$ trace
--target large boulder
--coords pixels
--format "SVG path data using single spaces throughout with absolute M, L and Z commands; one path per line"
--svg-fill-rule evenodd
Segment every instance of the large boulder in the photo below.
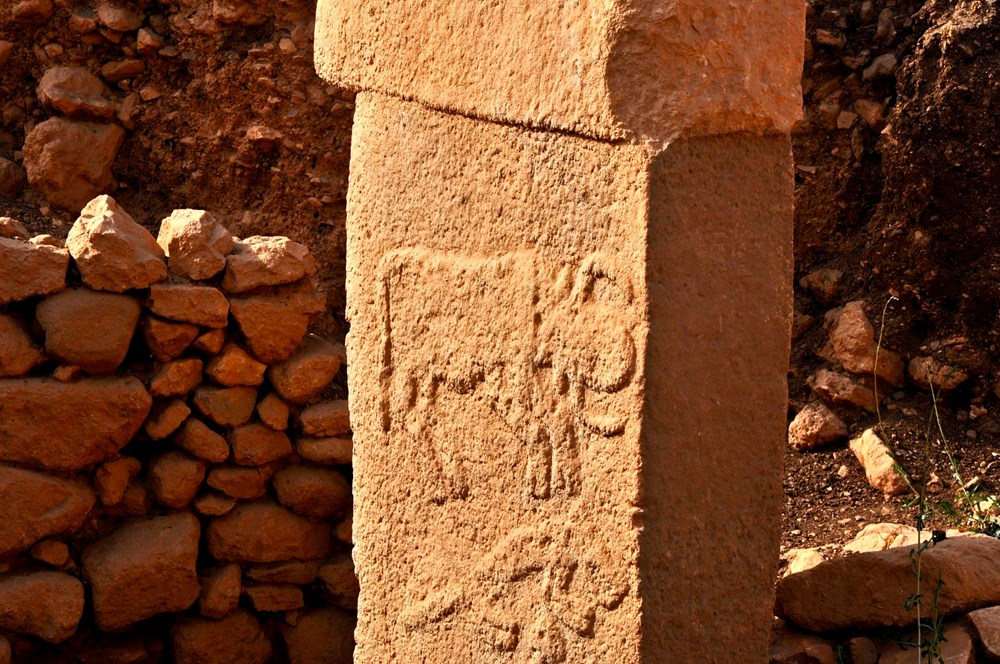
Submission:
M 111 169 L 115 157 L 125 137 L 125 131 L 118 125 L 76 121 L 55 117 L 37 124 L 26 137 L 24 145 L 24 162 L 30 183 L 44 195 L 52 205 L 75 213 L 80 211 L 93 198 L 111 188 L 113 181 Z
M 917 613 L 907 600 L 918 591 L 913 565 L 914 547 L 901 547 L 879 552 L 865 553 L 824 562 L 808 570 L 782 578 L 777 585 L 775 614 L 802 628 L 819 633 L 842 630 L 909 626 L 917 621 Z M 922 552 L 920 593 L 928 604 L 934 598 L 939 616 L 946 616 L 1000 603 L 1000 540 L 987 537 L 956 537 L 932 545 Z M 939 577 L 944 583 L 937 590 Z
M 125 295 L 95 291 L 85 288 L 65 290 L 42 301 L 36 309 L 36 315 L 45 333 L 45 349 L 50 356 L 94 374 L 113 373 L 125 358 L 141 312 L 141 306 L 135 298 Z
M 87 547 L 82 556 L 84 576 L 92 587 L 94 615 L 97 626 L 106 631 L 121 629 L 155 615 L 186 610 L 199 598 L 200 590 L 196 569 L 200 531 L 198 519 L 189 512 L 144 520 L 120 528 L 110 535 Z
M 0 577 L 0 629 L 38 638 L 53 643 L 58 643 L 66 640 L 73 635 L 82 617 L 84 608 L 84 586 L 77 578 L 58 572 L 45 571 Z
M 150 233 L 145 228 L 138 224 L 109 196 L 98 196 L 85 205 L 67 237 L 67 248 L 76 262 L 84 283 L 93 289 L 117 292 L 133 289 L 142 289 L 166 278 L 167 270 L 164 253 Z
M 110 459 L 136 434 L 150 409 L 152 400 L 140 381 L 133 377 L 87 379 L 66 383 L 46 378 L 0 379 L 0 460 L 51 470 L 78 470 Z
M 72 533 L 83 524 L 96 501 L 96 496 L 89 486 L 79 481 L 58 478 L 36 472 L 0 465 L 0 525 L 0 556 L 25 550 L 37 541 L 47 537 Z

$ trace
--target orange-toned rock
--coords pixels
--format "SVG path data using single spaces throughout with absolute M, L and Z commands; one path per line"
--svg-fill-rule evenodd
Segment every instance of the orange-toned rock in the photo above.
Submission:
M 874 487 L 887 495 L 902 495 L 908 492 L 909 488 L 903 475 L 896 470 L 896 460 L 891 450 L 872 429 L 867 429 L 862 435 L 850 441 L 849 447 L 863 468 L 869 483 Z
M 12 664 L 12 651 L 10 641 L 4 637 L 0 637 L 0 664 Z
M 38 638 L 53 643 L 65 641 L 74 633 L 83 615 L 84 603 L 84 585 L 73 576 L 57 572 L 45 571 L 26 574 L 18 574 L 0 577 L 0 629 Z
M 38 99 L 47 110 L 73 118 L 103 120 L 112 120 L 118 112 L 118 105 L 112 97 L 111 91 L 103 81 L 83 67 L 68 67 L 60 66 L 47 69 L 39 82 L 37 93 Z
M 153 518 L 122 526 L 110 535 L 89 546 L 82 555 L 83 572 L 92 589 L 94 616 L 98 627 L 105 631 L 117 630 L 158 614 L 185 610 L 197 600 L 200 590 L 195 567 L 198 554 L 200 527 L 197 518 L 188 512 Z
M 967 628 L 959 621 L 944 623 L 940 641 L 940 651 L 933 657 L 933 661 L 939 664 L 973 664 L 977 662 L 975 645 Z M 898 641 L 891 639 L 886 639 L 883 643 L 876 664 L 913 664 L 916 651 L 911 646 L 902 644 Z M 917 635 L 913 630 L 902 636 L 907 644 L 915 642 Z
M 267 366 L 253 358 L 235 343 L 229 343 L 222 349 L 221 353 L 209 361 L 206 368 L 206 372 L 215 382 L 225 386 L 257 386 L 263 383 L 265 370 Z
M 790 446 L 798 451 L 808 451 L 843 438 L 848 435 L 846 424 L 834 413 L 819 401 L 810 403 L 799 412 L 790 424 L 788 430 L 788 441 Z
M 783 626 L 777 626 L 774 631 L 768 655 L 768 664 L 839 664 L 834 650 L 834 643 L 829 639 L 817 635 L 800 633 Z
M 103 25 L 112 30 L 119 32 L 129 32 L 138 29 L 142 24 L 142 17 L 123 3 L 114 2 L 106 0 L 98 3 L 97 8 L 97 18 Z
M 37 306 L 36 316 L 44 331 L 46 351 L 50 356 L 94 374 L 112 373 L 120 366 L 126 355 L 142 311 L 140 304 L 131 296 L 80 288 L 66 290 L 46 298 Z
M 128 482 L 122 500 L 117 504 L 110 506 L 106 506 L 105 512 L 109 515 L 139 517 L 147 515 L 153 506 L 152 496 L 145 484 L 139 477 L 132 477 Z
M 191 324 L 163 320 L 151 315 L 145 315 L 140 323 L 140 327 L 144 340 L 152 355 L 157 361 L 167 362 L 176 358 L 184 352 L 198 336 L 200 328 Z
M 196 280 L 210 279 L 226 267 L 226 257 L 233 249 L 234 244 L 231 234 L 208 211 L 189 209 L 177 209 L 162 221 L 156 240 L 168 257 L 168 266 L 172 273 Z
M 914 383 L 926 389 L 932 384 L 935 390 L 950 390 L 957 387 L 968 379 L 969 375 L 957 367 L 949 365 L 935 358 L 927 356 L 919 356 L 911 359 L 908 366 L 908 374 Z
M 816 632 L 826 632 L 850 628 L 904 627 L 913 624 L 917 620 L 916 609 L 907 610 L 907 598 L 916 590 L 911 561 L 911 547 L 901 547 L 879 552 L 865 553 L 827 561 L 811 569 L 780 579 L 777 586 L 776 614 L 802 628 Z M 1000 603 L 1000 541 L 986 537 L 957 537 L 944 540 L 928 548 L 922 555 L 922 592 L 927 598 L 934 594 L 939 574 L 944 584 L 936 595 L 938 615 L 945 616 Z
M 206 467 L 202 462 L 192 458 L 181 452 L 170 451 L 153 459 L 149 465 L 148 478 L 149 486 L 155 498 L 161 505 L 174 509 L 182 509 L 194 500 L 205 477 Z
M 164 253 L 147 229 L 138 224 L 109 196 L 103 195 L 95 198 L 85 206 L 67 236 L 67 246 L 79 269 L 83 282 L 93 289 L 117 292 L 145 288 L 166 278 L 167 271 Z
M 55 567 L 60 567 L 64 565 L 69 561 L 70 557 L 68 546 L 63 542 L 56 540 L 43 540 L 36 543 L 31 549 L 30 554 L 36 560 Z
M 245 466 L 261 466 L 277 460 L 292 453 L 292 445 L 288 437 L 284 432 L 271 429 L 259 423 L 253 423 L 236 428 L 230 433 L 228 439 L 232 449 L 234 463 Z
M 253 236 L 236 243 L 232 253 L 226 258 L 226 269 L 221 286 L 230 293 L 242 293 L 264 286 L 274 286 L 292 283 L 316 272 L 316 262 L 306 246 L 281 236 Z
M 251 605 L 257 612 L 273 612 L 299 609 L 304 606 L 304 600 L 301 588 L 295 585 L 287 584 L 270 584 L 266 585 L 252 585 L 243 587 L 243 595 L 247 597 Z
M 846 375 L 824 369 L 821 369 L 807 381 L 809 386 L 816 395 L 826 402 L 832 405 L 849 405 L 861 408 L 870 412 L 876 412 L 876 399 L 873 391 L 860 385 Z
M 226 337 L 225 330 L 217 328 L 208 331 L 197 338 L 193 345 L 195 349 L 199 350 L 206 354 L 213 355 L 221 351 L 225 342 Z
M 314 335 L 308 335 L 294 354 L 283 362 L 269 368 L 268 377 L 278 394 L 289 403 L 304 404 L 317 395 L 328 386 L 346 360 L 346 351 L 342 344 L 333 344 Z
M 174 438 L 174 442 L 180 447 L 195 456 L 209 463 L 221 463 L 227 460 L 229 453 L 229 446 L 224 437 L 211 429 L 199 419 L 190 416 L 184 423 Z
M 77 470 L 110 459 L 127 443 L 138 430 L 150 409 L 152 400 L 140 382 L 135 377 L 86 379 L 71 383 L 63 383 L 50 379 L 0 379 L 0 460 L 54 470 Z M 73 423 L 72 430 L 65 430 L 65 423 Z
M 186 358 L 165 363 L 159 367 L 151 379 L 150 386 L 150 392 L 153 397 L 163 397 L 182 396 L 187 394 L 196 388 L 202 380 L 203 364 L 202 360 L 195 358 Z
M 109 506 L 119 504 L 125 496 L 129 483 L 138 473 L 141 469 L 141 462 L 134 457 L 123 456 L 100 465 L 95 473 L 94 482 L 95 488 L 103 505 Z
M 187 418 L 192 411 L 183 399 L 176 398 L 165 402 L 160 402 L 155 405 L 145 423 L 144 428 L 148 436 L 154 440 L 163 440 L 175 432 Z
M 88 639 L 88 645 L 74 651 L 81 664 L 139 664 L 149 661 L 153 655 L 150 651 L 156 652 L 161 648 L 158 641 L 153 641 L 151 649 L 147 649 L 145 640 L 140 636 L 124 637 L 117 634 L 100 640 L 94 643 Z
M 237 503 L 236 499 L 228 496 L 213 492 L 209 492 L 198 497 L 194 502 L 194 508 L 200 515 L 216 517 L 230 513 Z
M 1000 606 L 994 606 L 970 612 L 967 617 L 976 637 L 989 661 L 1000 661 Z
M 23 320 L 8 312 L 0 312 L 0 378 L 21 376 L 27 373 L 33 368 L 46 360 L 45 356 L 37 347 Z
M 271 660 L 272 646 L 258 621 L 247 611 L 236 611 L 218 621 L 204 618 L 182 617 L 178 618 L 171 632 L 171 639 L 175 664 L 265 664 Z
M 227 496 L 239 499 L 254 499 L 264 495 L 272 473 L 271 468 L 241 468 L 229 466 L 218 466 L 211 469 L 209 473 L 207 482 L 211 487 L 220 491 Z
M 310 437 L 328 437 L 339 436 L 351 432 L 351 426 L 348 402 L 344 399 L 317 403 L 304 409 L 300 414 L 299 418 L 303 434 Z
M 329 437 L 325 438 L 299 438 L 295 444 L 296 452 L 303 458 L 318 464 L 329 465 L 344 465 L 351 464 L 353 459 L 353 441 L 349 438 Z
M 289 664 L 352 664 L 354 652 L 354 631 L 357 620 L 355 615 L 333 608 L 324 608 L 301 612 L 295 625 L 281 625 L 280 632 L 288 654 Z
M 287 405 L 276 395 L 272 393 L 268 395 L 257 404 L 256 409 L 260 420 L 268 427 L 275 430 L 285 430 L 288 425 L 288 421 L 290 413 Z
M 356 611 L 360 589 L 353 562 L 350 554 L 345 552 L 338 555 L 326 562 L 320 569 L 318 575 L 326 592 L 333 604 L 341 608 Z
M 253 413 L 256 402 L 256 390 L 252 387 L 237 387 L 227 388 L 204 386 L 195 391 L 194 403 L 198 410 L 216 424 L 228 427 L 238 426 L 248 421 Z
M 12 218 L 4 216 L 0 216 L 0 237 L 25 241 L 30 239 L 30 234 L 21 222 Z
M 285 360 L 294 353 L 304 338 L 309 325 L 325 310 L 326 297 L 319 293 L 291 293 L 282 295 L 258 295 L 231 299 L 231 313 L 244 337 L 251 353 L 260 361 L 271 364 Z
M 221 291 L 209 286 L 198 286 L 186 284 L 154 284 L 150 289 L 147 307 L 155 314 L 163 318 L 214 328 L 221 328 L 226 326 L 228 322 L 229 303 Z
M 291 466 L 276 472 L 271 481 L 280 503 L 298 514 L 319 518 L 328 518 L 341 513 L 350 506 L 351 498 L 351 487 L 344 476 L 336 470 L 303 466 Z
M 275 562 L 297 559 L 304 560 L 322 558 L 330 552 L 330 527 L 327 523 L 313 521 L 297 515 L 273 503 L 251 503 L 237 506 L 230 514 L 213 520 L 208 528 L 206 539 L 209 553 L 218 560 L 229 562 Z
M 201 579 L 201 593 L 199 603 L 200 614 L 208 618 L 219 619 L 237 608 L 241 592 L 241 571 L 239 565 L 231 564 L 215 570 Z
M 322 561 L 285 561 L 277 563 L 262 565 L 255 565 L 246 570 L 246 576 L 251 580 L 266 584 L 284 584 L 307 585 L 312 584 L 317 578 Z
M 339 523 L 337 525 L 334 533 L 337 539 L 347 544 L 352 545 L 354 544 L 353 533 L 353 516 L 349 516 Z
M 38 540 L 55 535 L 70 534 L 83 524 L 96 501 L 95 493 L 83 482 L 58 478 L 39 473 L 0 465 L 0 556 L 25 550 Z
M 114 180 L 111 169 L 115 157 L 125 137 L 125 130 L 116 124 L 86 122 L 54 117 L 37 124 L 29 133 L 24 142 L 24 164 L 30 184 L 45 196 L 53 206 L 75 213 L 80 212 L 93 198 L 110 189 Z M 99 290 L 105 289 L 87 281 L 85 276 L 85 284 Z
M 878 377 L 895 386 L 901 386 L 904 382 L 904 371 L 903 362 L 898 354 L 884 347 L 879 350 L 875 338 L 875 331 L 864 310 L 864 302 L 855 301 L 847 304 L 841 309 L 828 315 L 832 320 L 829 341 L 829 348 L 833 360 L 852 373 L 872 376 L 874 372 Z M 876 369 L 876 354 L 878 358 L 878 366 Z
M 23 300 L 34 296 L 56 293 L 66 288 L 66 274 L 69 261 L 69 254 L 67 250 L 41 245 L 36 245 L 26 242 L 5 237 L 0 237 L 0 281 L 4 286 L 0 291 L 0 305 Z

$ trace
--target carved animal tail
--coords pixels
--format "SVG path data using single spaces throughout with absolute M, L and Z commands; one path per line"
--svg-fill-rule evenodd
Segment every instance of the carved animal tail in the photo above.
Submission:
M 396 263 L 394 255 L 390 254 L 383 259 L 379 266 L 378 275 L 378 297 L 382 344 L 379 355 L 380 409 L 383 431 L 389 432 L 391 425 L 392 361 L 391 296 L 391 269 Z

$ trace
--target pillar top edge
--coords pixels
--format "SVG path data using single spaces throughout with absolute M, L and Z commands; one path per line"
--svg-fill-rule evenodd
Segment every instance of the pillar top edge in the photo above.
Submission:
M 664 143 L 679 137 L 739 132 L 788 133 L 801 116 L 801 78 L 805 13 L 803 0 L 477 0 L 318 0 L 314 59 L 318 73 L 332 84 L 358 91 L 372 91 L 416 101 L 440 110 L 507 123 L 569 132 L 603 140 Z

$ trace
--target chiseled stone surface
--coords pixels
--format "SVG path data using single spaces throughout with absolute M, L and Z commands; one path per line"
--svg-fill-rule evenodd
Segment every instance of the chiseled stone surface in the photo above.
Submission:
M 69 384 L 46 378 L 8 379 L 0 380 L 0 460 L 53 470 L 77 470 L 110 459 L 136 434 L 150 409 L 152 400 L 140 381 L 134 377 L 84 379 Z M 72 430 L 66 429 L 65 423 L 73 423 Z
M 415 5 L 407 0 L 321 0 L 316 11 L 316 64 L 319 74 L 339 86 L 385 93 L 466 115 L 531 126 L 555 128 L 604 139 L 638 139 L 664 144 L 679 136 L 729 132 L 789 131 L 801 114 L 801 75 L 805 13 L 803 4 L 794 0 L 609 0 L 600 4 L 549 0 L 436 0 Z
M 777 559 L 791 295 L 792 165 L 788 137 L 739 135 L 680 140 L 659 151 L 645 145 L 613 144 L 472 120 L 364 92 L 357 97 L 348 208 L 351 425 L 355 441 L 354 557 L 362 585 L 356 661 L 493 661 L 495 657 L 556 662 L 765 661 Z M 556 5 L 543 2 L 517 9 L 536 20 Z M 521 28 L 560 45 L 555 26 Z M 454 72 L 433 48 L 422 60 Z M 443 22 L 463 14 L 457 3 L 444 3 Z M 710 478 L 727 490 L 709 493 L 694 478 Z M 709 527 L 705 515 L 726 514 L 726 528 Z M 402 4 L 392 2 L 372 20 L 387 20 Z M 559 80 L 540 54 L 536 68 Z M 747 21 L 764 7 L 750 2 Z M 505 5 L 513 24 L 522 16 Z

